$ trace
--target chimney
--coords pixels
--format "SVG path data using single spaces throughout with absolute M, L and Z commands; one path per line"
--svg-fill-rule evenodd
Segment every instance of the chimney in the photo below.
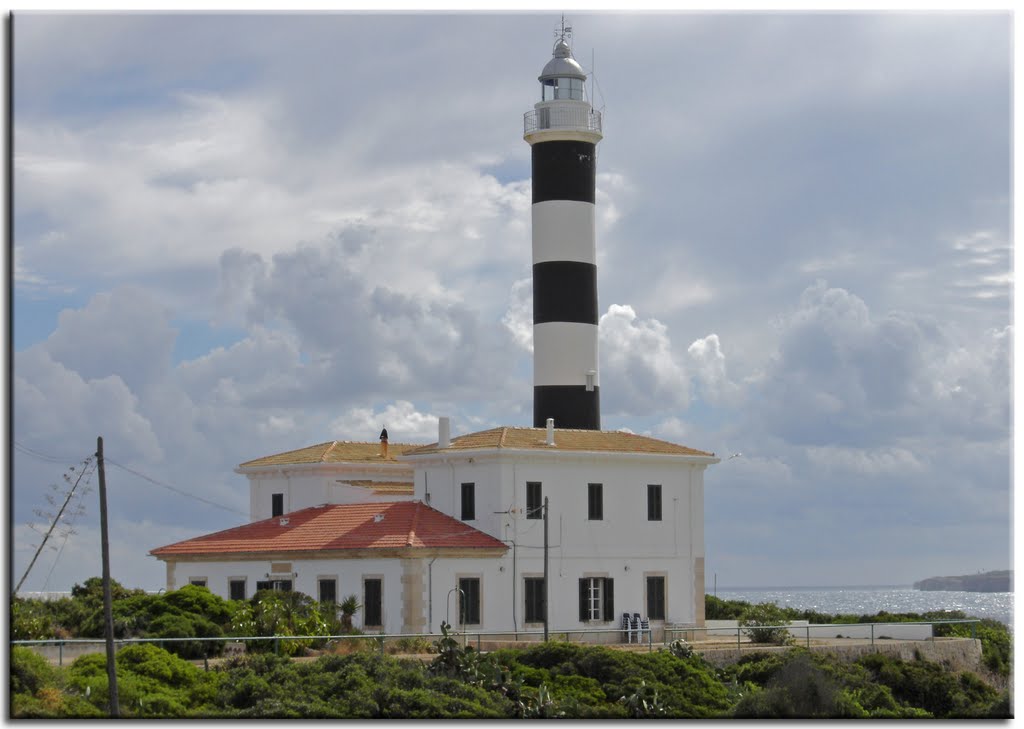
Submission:
M 445 416 L 439 418 L 438 427 L 438 449 L 445 449 L 450 447 L 450 421 L 449 417 Z
M 547 431 L 546 438 L 546 445 L 551 446 L 555 446 L 554 435 L 554 418 L 548 418 L 546 422 Z
M 381 457 L 385 459 L 388 457 L 388 434 L 386 428 L 383 428 L 380 435 L 381 447 Z

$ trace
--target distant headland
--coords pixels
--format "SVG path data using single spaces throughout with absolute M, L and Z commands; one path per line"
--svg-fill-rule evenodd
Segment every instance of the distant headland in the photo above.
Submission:
M 929 591 L 957 591 L 980 592 L 1011 592 L 1012 570 L 999 570 L 969 575 L 957 576 L 931 577 L 914 583 L 913 587 L 918 590 Z

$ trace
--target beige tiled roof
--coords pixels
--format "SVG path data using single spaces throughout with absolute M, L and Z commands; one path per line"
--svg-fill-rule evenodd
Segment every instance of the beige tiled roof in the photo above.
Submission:
M 555 446 L 546 446 L 546 428 L 501 427 L 452 438 L 450 446 L 446 451 L 481 449 L 532 449 L 564 452 L 568 451 L 640 453 L 713 457 L 714 454 L 665 441 L 625 432 L 566 429 L 555 429 L 554 436 Z M 435 453 L 441 450 L 434 444 L 411 448 L 405 451 L 405 455 L 418 455 Z
M 239 468 L 281 465 L 348 462 L 379 463 L 396 462 L 395 456 L 418 446 L 398 443 L 389 443 L 387 459 L 381 458 L 381 443 L 365 442 L 332 441 L 252 460 L 240 464 Z

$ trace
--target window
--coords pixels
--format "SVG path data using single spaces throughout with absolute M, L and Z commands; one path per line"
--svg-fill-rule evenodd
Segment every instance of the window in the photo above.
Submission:
M 288 592 L 293 590 L 293 584 L 292 580 L 267 580 L 265 581 L 257 581 L 256 586 L 257 591 L 262 590 L 271 590 L 281 592 Z
M 579 579 L 579 618 L 581 622 L 596 621 L 614 621 L 613 579 L 604 577 L 589 577 Z
M 201 587 L 207 587 L 207 579 L 204 577 L 198 577 L 196 578 L 189 578 L 189 584 Z
M 648 493 L 648 521 L 662 521 L 662 489 L 661 485 L 648 485 L 647 489 Z
M 379 578 L 366 578 L 363 582 L 363 623 L 364 627 L 380 627 L 383 625 L 382 614 L 382 580 Z
M 461 519 L 464 521 L 475 520 L 475 483 L 461 483 Z
M 526 577 L 524 581 L 525 589 L 525 617 L 524 619 L 526 623 L 541 623 L 545 622 L 545 582 L 543 578 L 539 577 Z
M 460 590 L 459 597 L 459 613 L 460 625 L 480 625 L 480 578 L 460 578 L 458 585 Z
M 272 494 L 272 517 L 281 516 L 284 512 L 283 493 Z
M 318 581 L 318 594 L 319 602 L 324 603 L 337 603 L 337 582 L 336 578 L 320 578 Z
M 234 600 L 246 600 L 246 580 L 242 578 L 229 579 L 229 599 Z
M 646 576 L 646 592 L 647 618 L 654 620 L 664 620 L 666 612 L 665 607 L 665 576 Z
M 542 510 L 542 490 L 540 482 L 526 482 L 526 519 L 540 519 L 543 517 Z
M 588 485 L 588 520 L 603 520 L 603 501 L 602 496 L 603 488 L 602 484 L 592 483 Z

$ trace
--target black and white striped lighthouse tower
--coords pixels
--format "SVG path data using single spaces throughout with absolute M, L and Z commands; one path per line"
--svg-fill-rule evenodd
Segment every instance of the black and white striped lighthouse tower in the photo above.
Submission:
M 556 427 L 600 430 L 597 279 L 595 233 L 596 144 L 602 139 L 600 112 L 594 111 L 585 94 L 586 74 L 573 57 L 568 40 L 572 31 L 562 23 L 552 56 L 539 77 L 542 99 L 524 116 L 524 138 L 532 147 L 532 221 L 534 349 L 534 427 L 544 427 L 547 419 L 553 417 Z

